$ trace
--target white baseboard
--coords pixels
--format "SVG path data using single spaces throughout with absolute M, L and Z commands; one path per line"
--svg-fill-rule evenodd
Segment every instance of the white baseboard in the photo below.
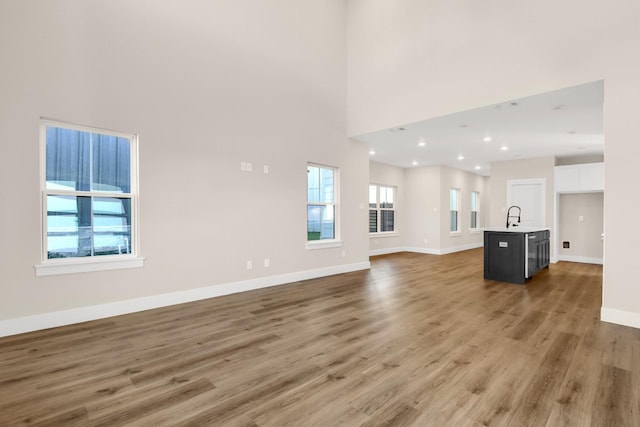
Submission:
M 445 248 L 441 250 L 441 254 L 447 254 L 464 251 L 483 247 L 484 246 L 483 242 L 477 242 L 479 243 L 475 243 L 449 248 Z
M 636 328 L 640 328 L 640 313 L 624 311 L 609 308 L 601 307 L 601 320 L 605 322 L 617 324 Z
M 597 264 L 603 265 L 603 258 L 587 257 L 580 256 L 562 255 L 557 256 L 558 261 L 564 261 L 580 263 Z
M 406 248 L 402 247 L 396 247 L 392 248 L 376 249 L 369 251 L 369 256 L 373 256 L 389 254 L 393 253 L 404 252 Z
M 370 268 L 370 261 L 357 263 L 341 265 L 241 281 L 146 297 L 72 309 L 10 319 L 0 321 L 0 337 L 13 335 L 99 319 L 173 305 L 274 286 L 281 285 L 298 281 L 368 269 Z
M 480 243 L 475 243 L 459 246 L 448 248 L 438 249 L 415 247 L 405 247 L 404 250 L 408 252 L 425 253 L 425 254 L 442 255 L 449 254 L 462 251 L 479 248 L 483 247 L 483 242 L 478 242 Z
M 418 247 L 404 247 L 403 250 L 407 252 L 421 253 L 425 254 L 436 255 L 441 255 L 441 253 L 439 249 L 428 248 Z

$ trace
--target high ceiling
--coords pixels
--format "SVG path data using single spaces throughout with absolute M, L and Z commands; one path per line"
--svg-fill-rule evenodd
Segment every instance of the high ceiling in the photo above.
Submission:
M 603 108 L 604 88 L 603 81 L 590 83 L 519 99 L 509 100 L 502 103 L 409 124 L 401 124 L 396 127 L 354 137 L 353 139 L 369 144 L 371 160 L 401 167 L 411 167 L 431 165 L 444 165 L 488 176 L 491 162 L 551 156 L 567 157 L 603 154 L 604 147 L 603 124 Z

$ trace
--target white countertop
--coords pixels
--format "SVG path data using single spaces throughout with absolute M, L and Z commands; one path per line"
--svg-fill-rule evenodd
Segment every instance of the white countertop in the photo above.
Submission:
M 525 233 L 543 231 L 550 230 L 549 228 L 539 227 L 515 226 L 516 227 L 510 226 L 509 228 L 503 227 L 490 227 L 484 228 L 484 231 L 505 232 L 521 233 Z

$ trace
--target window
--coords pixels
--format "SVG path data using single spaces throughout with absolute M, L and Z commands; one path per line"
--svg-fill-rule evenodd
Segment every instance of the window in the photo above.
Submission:
M 471 201 L 470 208 L 471 206 L 470 228 L 475 229 L 479 228 L 479 219 L 478 215 L 479 209 L 479 192 L 473 191 L 471 193 Z
M 450 189 L 450 232 L 460 232 L 459 223 L 460 199 L 460 189 Z
M 43 263 L 59 260 L 89 261 L 134 258 L 137 254 L 136 208 L 137 204 L 137 136 L 48 121 L 42 121 L 41 126 L 42 175 L 41 180 L 43 213 Z M 114 268 L 125 268 L 122 264 Z M 58 274 L 53 271 L 44 274 Z M 108 269 L 104 266 L 96 269 Z
M 395 187 L 370 184 L 369 189 L 369 232 L 374 233 L 395 232 Z
M 337 228 L 337 169 L 324 166 L 309 164 L 307 168 L 307 242 L 327 240 L 336 240 L 338 235 Z

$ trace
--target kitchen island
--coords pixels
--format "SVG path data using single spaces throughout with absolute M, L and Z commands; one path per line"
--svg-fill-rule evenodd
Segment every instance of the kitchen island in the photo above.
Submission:
M 550 253 L 549 228 L 511 227 L 504 227 L 488 228 L 484 230 L 484 279 L 523 284 L 541 270 L 549 266 Z

